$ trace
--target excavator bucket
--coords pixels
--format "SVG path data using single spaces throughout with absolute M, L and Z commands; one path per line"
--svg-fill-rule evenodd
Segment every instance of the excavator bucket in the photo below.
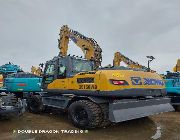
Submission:
M 170 103 L 170 99 L 168 98 L 158 98 L 154 99 L 154 98 L 152 99 L 140 100 L 134 99 L 128 100 L 118 101 L 109 105 L 109 120 L 112 122 L 116 122 L 114 123 L 125 121 L 144 117 L 161 113 L 165 112 L 174 111 L 174 109 Z

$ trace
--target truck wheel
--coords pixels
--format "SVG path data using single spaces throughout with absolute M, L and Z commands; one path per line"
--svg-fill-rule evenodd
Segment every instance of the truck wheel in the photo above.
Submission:
M 42 99 L 40 95 L 32 95 L 34 96 L 30 96 L 27 101 L 27 108 L 29 112 L 36 113 L 42 113 L 40 112 L 44 111 L 44 107 L 42 101 Z
M 101 108 L 96 104 L 90 101 L 86 100 L 80 100 L 71 104 L 68 110 L 68 116 L 70 120 L 74 125 L 75 126 L 82 129 L 91 129 L 97 127 L 101 122 Z
M 110 125 L 111 123 L 109 120 L 109 108 L 107 104 L 102 104 L 100 105 L 102 112 L 102 117 L 101 115 L 102 119 L 101 117 L 102 122 L 100 123 L 99 127 L 106 127 Z

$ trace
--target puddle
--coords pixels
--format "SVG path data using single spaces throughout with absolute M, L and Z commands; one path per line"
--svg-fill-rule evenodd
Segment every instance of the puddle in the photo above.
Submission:
M 159 125 L 158 127 L 157 125 L 156 132 L 151 138 L 155 140 L 159 139 L 159 137 L 160 139 L 162 134 L 161 133 L 161 126 Z

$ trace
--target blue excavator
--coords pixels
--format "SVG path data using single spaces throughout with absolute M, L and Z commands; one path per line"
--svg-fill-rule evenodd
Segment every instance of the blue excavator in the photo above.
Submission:
M 22 115 L 25 110 L 25 100 L 23 99 L 17 98 L 15 94 L 11 93 L 10 94 L 4 86 L 4 77 L 5 79 L 8 75 L 9 74 L 15 73 L 22 72 L 22 69 L 17 65 L 15 65 L 9 62 L 10 63 L 8 63 L 4 65 L 0 66 L 0 118 L 7 118 L 16 117 L 20 115 Z
M 180 106 L 180 58 L 179 60 L 178 58 L 177 63 L 173 69 L 173 72 L 167 71 L 167 73 L 164 77 L 166 86 L 166 90 L 168 95 L 171 99 L 171 102 L 175 109 L 179 108 Z
M 22 72 L 24 71 L 20 68 L 21 67 L 10 62 L 8 63 L 7 63 L 3 65 L 0 66 L 0 90 L 1 92 L 6 90 L 4 86 L 4 80 L 7 76 L 9 74 Z
M 171 98 L 171 102 L 172 104 L 175 108 L 179 108 L 180 104 L 180 73 L 178 72 L 170 72 L 168 71 L 164 78 L 165 80 L 167 95 Z
M 21 67 L 10 62 L 1 66 L 0 67 L 0 74 L 2 74 L 5 78 L 8 74 L 22 72 L 24 71 L 20 68 Z

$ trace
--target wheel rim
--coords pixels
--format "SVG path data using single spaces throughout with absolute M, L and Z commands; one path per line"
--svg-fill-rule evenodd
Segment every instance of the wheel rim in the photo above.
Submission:
M 76 108 L 74 111 L 73 116 L 73 120 L 78 124 L 82 126 L 88 124 L 88 115 L 85 109 L 81 107 L 82 108 Z

